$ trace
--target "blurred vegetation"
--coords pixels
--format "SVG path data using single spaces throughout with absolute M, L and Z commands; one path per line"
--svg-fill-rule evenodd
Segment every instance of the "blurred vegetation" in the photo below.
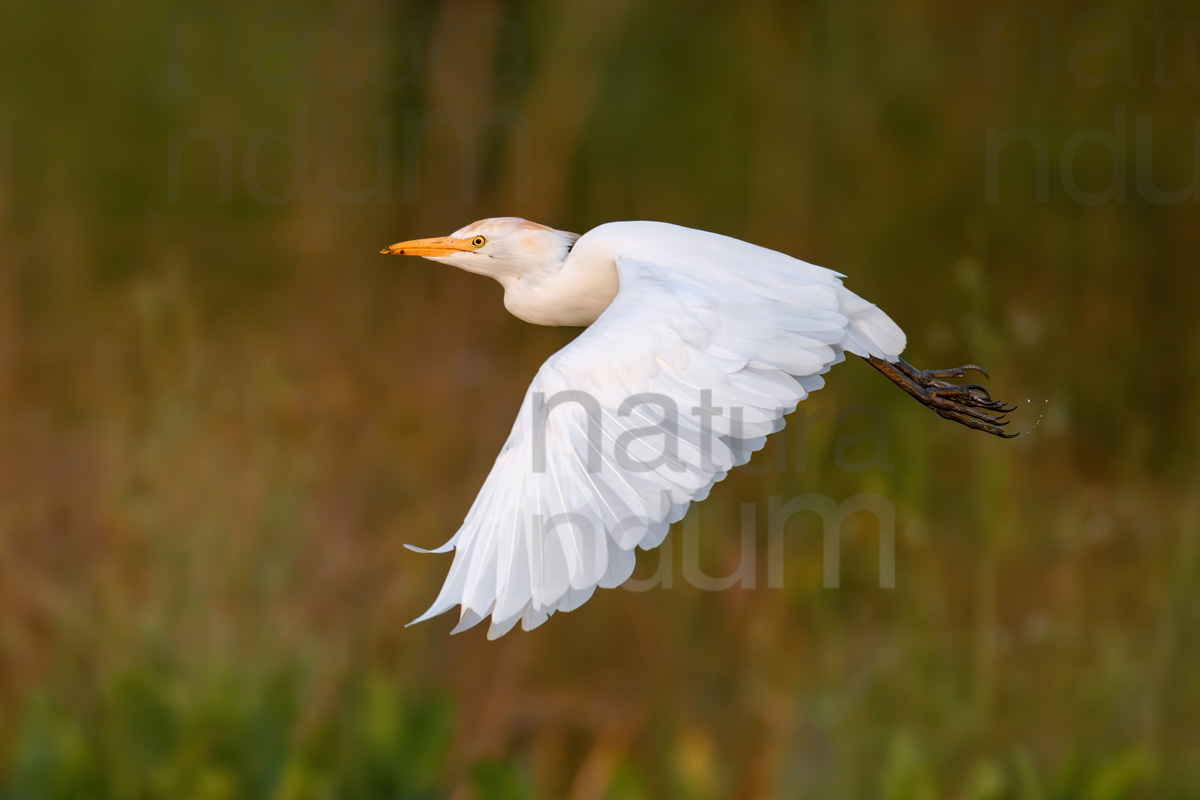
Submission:
M 9 0 L 0 9 L 0 798 L 801 797 L 1000 800 L 1200 796 L 1200 554 L 1199 385 L 1197 202 L 1157 202 L 1137 176 L 1174 191 L 1197 179 L 1196 4 L 967 4 L 928 0 L 885 7 L 858 2 L 740 3 L 701 12 L 684 2 L 556 4 L 541 2 L 59 4 Z M 670 537 L 672 590 L 607 592 L 539 629 L 488 643 L 478 630 L 450 639 L 446 619 L 404 629 L 435 595 L 449 559 L 408 553 L 401 544 L 440 545 L 464 514 L 508 430 L 530 376 L 575 331 L 534 328 L 507 316 L 491 281 L 376 255 L 383 244 L 511 214 L 578 231 L 611 219 L 656 218 L 732 234 L 838 269 L 910 332 L 910 359 L 921 366 L 986 363 L 996 395 L 1025 404 L 1014 424 L 1031 435 L 1004 443 L 948 425 L 852 363 L 803 406 L 808 435 L 776 442 L 794 466 L 774 471 L 770 450 L 696 509 L 704 570 L 718 576 L 737 569 L 739 506 L 772 496 L 882 494 L 897 508 L 897 587 L 878 589 L 870 523 L 849 519 L 841 589 L 822 589 L 819 536 L 793 532 L 782 590 L 765 587 L 767 538 L 757 539 L 757 587 L 704 593 L 680 579 L 681 541 Z M 839 411 L 870 403 L 885 413 L 887 454 L 867 470 L 839 468 L 862 425 Z M 989 187 L 988 136 L 1029 131 L 1000 150 Z M 1038 199 L 1037 137 L 1046 145 L 1045 196 Z M 1148 27 L 1159 13 L 1176 24 L 1160 42 Z M 638 576 L 652 575 L 663 553 L 643 555 Z

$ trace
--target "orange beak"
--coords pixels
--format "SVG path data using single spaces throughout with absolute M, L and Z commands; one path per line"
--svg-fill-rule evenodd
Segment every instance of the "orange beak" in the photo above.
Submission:
M 412 240 L 396 243 L 380 251 L 383 254 L 406 255 L 428 257 L 441 257 L 448 256 L 456 252 L 469 252 L 474 250 L 469 241 L 452 237 L 437 237 Z

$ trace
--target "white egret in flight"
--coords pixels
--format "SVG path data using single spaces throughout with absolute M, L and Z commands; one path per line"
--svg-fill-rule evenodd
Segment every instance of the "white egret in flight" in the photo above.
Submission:
M 1005 437 L 1003 415 L 1012 410 L 979 386 L 948 383 L 978 366 L 920 371 L 900 359 L 906 335 L 883 311 L 845 288 L 839 273 L 730 237 L 657 222 L 617 222 L 602 225 L 581 236 L 513 217 L 479 220 L 445 237 L 398 242 L 382 253 L 420 256 L 496 279 L 505 288 L 504 305 L 514 315 L 533 324 L 589 327 L 548 360 L 535 375 L 511 433 L 458 532 L 436 552 L 456 551 L 438 599 L 416 623 L 460 605 L 459 632 L 490 616 L 489 639 L 505 634 L 519 621 L 529 631 L 555 612 L 575 610 L 599 587 L 612 589 L 631 577 L 635 547 L 657 547 L 693 501 L 703 500 L 732 467 L 745 463 L 806 396 L 824 385 L 823 375 L 848 352 L 861 357 L 936 413 L 978 430 Z

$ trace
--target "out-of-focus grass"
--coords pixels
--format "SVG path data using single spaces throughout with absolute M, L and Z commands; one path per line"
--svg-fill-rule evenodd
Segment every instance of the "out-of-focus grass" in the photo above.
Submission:
M 209 675 L 202 686 L 183 687 L 177 676 L 165 671 L 130 671 L 103 682 L 82 711 L 38 692 L 30 696 L 20 724 L 20 742 L 9 766 L 4 797 L 70 798 L 195 797 L 204 800 L 244 797 L 287 798 L 444 797 L 455 704 L 445 696 L 404 696 L 391 675 L 360 673 L 335 691 L 336 714 L 298 707 L 315 687 L 293 667 L 291 673 Z M 897 729 L 881 740 L 877 764 L 868 779 L 855 782 L 855 790 L 892 800 L 953 796 L 977 800 L 1008 798 L 1117 798 L 1136 795 L 1152 775 L 1152 759 L 1142 747 L 1106 752 L 1102 758 L 1076 747 L 1057 768 L 1040 767 L 1024 747 L 980 757 L 951 779 L 939 764 L 940 744 Z M 672 797 L 723 796 L 715 781 L 710 744 L 690 733 L 670 749 L 666 788 Z M 537 758 L 524 753 L 513 758 L 484 757 L 469 766 L 465 781 L 479 798 L 527 797 L 533 790 Z M 607 797 L 650 797 L 660 795 L 633 753 L 617 752 L 605 758 Z M 801 779 L 791 786 L 798 792 L 812 781 Z M 586 760 L 585 771 L 600 761 Z M 829 791 L 818 783 L 812 791 Z
M 257 674 L 254 670 L 207 674 L 199 684 L 183 680 L 170 670 L 145 668 L 123 672 L 101 681 L 83 709 L 37 691 L 28 700 L 8 777 L 6 797 L 70 798 L 193 797 L 211 800 L 241 797 L 314 798 L 334 795 L 349 797 L 433 797 L 444 778 L 444 756 L 450 741 L 453 705 L 445 696 L 404 697 L 391 676 L 365 673 L 327 698 L 340 708 L 336 716 L 299 705 L 301 698 L 310 697 L 315 684 L 300 677 L 302 670 L 293 666 L 288 673 Z
M 676 6 L 611 3 L 572 13 L 540 4 L 296 6 L 291 17 L 213 8 L 179 30 L 165 5 L 125 16 L 80 6 L 66 25 L 58 6 L 17 1 L 0 10 L 0 798 L 710 797 L 1067 798 L 1179 797 L 1200 792 L 1200 686 L 1188 666 L 1200 659 L 1200 488 L 1195 380 L 1177 366 L 1198 362 L 1195 204 L 1157 206 L 1131 190 L 1124 202 L 1085 207 L 1064 194 L 1055 171 L 1049 202 L 1036 203 L 1029 154 L 1005 150 L 998 202 L 985 199 L 985 132 L 1034 125 L 1058 154 L 1075 133 L 1112 126 L 1116 105 L 1164 132 L 1154 174 L 1163 186 L 1185 186 L 1188 164 L 1168 135 L 1192 123 L 1185 95 L 1153 82 L 1150 54 L 1136 50 L 1141 85 L 1081 86 L 1066 67 L 1086 37 L 1071 27 L 1085 9 L 1051 8 L 1058 79 L 1042 87 L 1036 30 L 1010 24 L 992 44 L 1000 82 L 985 81 L 989 9 L 928 1 L 891 12 L 839 3 L 734 6 L 680 26 Z M 447 560 L 404 552 L 401 543 L 440 544 L 464 513 L 506 434 L 530 375 L 574 332 L 531 328 L 505 316 L 497 287 L 477 277 L 377 257 L 380 245 L 494 214 L 520 214 L 576 231 L 612 218 L 659 218 L 739 235 L 839 269 L 909 330 L 911 359 L 925 367 L 977 360 L 992 369 L 996 394 L 1026 404 L 1014 424 L 1033 434 L 1005 444 L 954 427 L 921 410 L 860 364 L 840 365 L 772 447 L 757 459 L 698 508 L 700 567 L 716 576 L 738 568 L 742 503 L 755 503 L 755 586 L 711 593 L 686 585 L 682 537 L 642 559 L 641 578 L 669 556 L 672 589 L 608 592 L 538 630 L 488 643 L 476 632 L 449 639 L 445 620 L 402 628 L 434 596 Z M 858 514 L 845 524 L 841 589 L 822 589 L 822 552 L 812 519 L 789 523 L 783 589 L 768 588 L 767 502 L 808 492 L 887 497 L 897 515 L 897 588 L 879 589 L 874 523 Z M 526 118 L 533 156 L 527 197 L 504 128 L 484 137 L 477 197 L 460 195 L 457 141 L 434 130 L 411 159 L 400 132 L 406 111 L 515 109 Z M 308 141 L 308 197 L 270 206 L 249 192 L 240 163 L 255 135 L 277 129 Z M 208 125 L 227 135 L 237 162 L 229 201 L 220 200 L 214 149 L 202 142 L 184 154 L 181 197 L 168 198 L 168 134 Z M 318 188 L 323 168 L 346 187 L 370 184 L 379 116 L 395 123 L 391 202 L 337 203 Z M 264 145 L 258 165 L 263 185 L 280 193 L 297 174 L 288 149 Z M 361 24 L 349 29 L 349 85 L 337 81 L 338 12 Z M 1102 190 L 1106 154 L 1082 149 L 1079 179 Z M 375 43 L 385 77 L 424 62 L 423 78 L 371 80 Z M 867 402 L 885 423 L 858 443 L 873 418 L 839 412 Z M 335 120 L 340 144 L 320 151 L 319 120 Z M 1112 5 L 1133 31 L 1144 21 L 1135 5 Z M 419 166 L 419 197 L 401 190 Z M 313 75 L 289 72 L 307 54 Z

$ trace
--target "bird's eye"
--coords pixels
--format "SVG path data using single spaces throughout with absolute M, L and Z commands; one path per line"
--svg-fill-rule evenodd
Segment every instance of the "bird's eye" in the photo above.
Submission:
M 476 248 L 482 247 L 486 242 L 486 238 L 482 236 L 475 236 L 471 241 L 471 245 Z

